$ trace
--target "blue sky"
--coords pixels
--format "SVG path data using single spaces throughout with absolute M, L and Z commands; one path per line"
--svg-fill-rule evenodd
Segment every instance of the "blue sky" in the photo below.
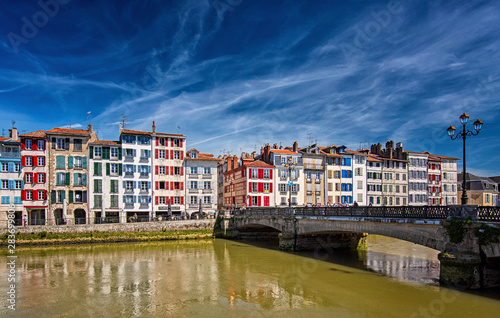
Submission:
M 22 132 L 70 125 L 74 128 L 86 126 L 86 112 L 91 111 L 91 121 L 100 139 L 117 139 L 120 117 L 125 113 L 128 129 L 151 130 L 152 120 L 156 121 L 157 131 L 177 133 L 178 129 L 188 137 L 188 146 L 217 155 L 224 151 L 236 154 L 258 150 L 265 143 L 291 145 L 296 139 L 302 147 L 308 143 L 308 134 L 321 145 L 344 144 L 353 149 L 388 140 L 401 141 L 406 149 L 462 157 L 461 141 L 450 141 L 445 130 L 451 124 L 458 128 L 460 113 L 467 112 L 473 121 L 479 117 L 485 124 L 479 135 L 468 139 L 468 170 L 481 175 L 500 175 L 500 126 L 499 122 L 500 66 L 500 1 L 268 1 L 247 0 L 115 1 L 43 0 L 45 11 L 37 1 L 18 0 L 0 2 L 0 123 L 2 128 L 10 128 L 12 119 Z

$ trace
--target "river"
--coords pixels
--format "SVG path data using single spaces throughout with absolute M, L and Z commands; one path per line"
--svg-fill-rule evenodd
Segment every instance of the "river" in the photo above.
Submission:
M 378 236 L 368 236 L 368 251 L 336 252 L 330 256 L 320 253 L 285 253 L 262 244 L 252 245 L 242 242 L 218 240 L 139 243 L 20 248 L 16 252 L 16 311 L 14 316 L 7 307 L 8 267 L 4 266 L 0 269 L 1 317 L 245 317 L 498 317 L 500 312 L 500 298 L 498 291 L 492 290 L 474 294 L 446 289 L 438 286 L 439 264 L 436 251 L 410 243 Z M 0 257 L 8 260 L 4 248 Z

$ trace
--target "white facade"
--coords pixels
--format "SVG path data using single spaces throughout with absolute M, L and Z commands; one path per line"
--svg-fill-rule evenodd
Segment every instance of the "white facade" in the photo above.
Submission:
M 458 200 L 457 195 L 458 195 L 457 186 L 457 158 L 441 157 L 443 161 L 441 166 L 442 180 L 442 191 L 443 205 L 454 205 L 458 204 Z
M 372 206 L 382 206 L 383 203 L 382 198 L 382 181 L 383 173 L 382 175 L 383 163 L 384 163 L 382 159 L 376 158 L 371 155 L 367 158 L 366 168 L 367 172 L 366 176 L 367 184 L 367 203 L 369 206 L 370 202 Z
M 362 153 L 353 153 L 353 177 L 352 182 L 353 182 L 352 186 L 353 190 L 353 199 L 358 205 L 363 206 L 368 205 L 367 196 L 366 169 L 367 155 Z
M 428 155 L 423 153 L 412 152 L 408 152 L 408 157 L 409 161 L 408 170 L 409 194 L 408 196 L 409 202 L 407 203 L 411 206 L 424 206 L 428 204 L 428 171 L 427 173 L 428 166 Z
M 299 153 L 287 150 L 270 149 L 270 160 L 275 167 L 273 175 L 273 182 L 276 188 L 274 191 L 275 195 L 274 199 L 276 206 L 286 207 L 289 203 L 289 199 L 291 196 L 291 206 L 303 206 L 307 203 L 304 202 L 305 194 L 305 180 L 302 176 L 304 172 L 301 155 Z M 296 164 L 289 165 L 294 168 L 289 172 L 289 168 L 285 166 L 291 162 Z M 290 187 L 289 183 L 293 184 Z
M 184 163 L 186 189 L 185 194 L 185 210 L 191 217 L 193 213 L 199 213 L 201 204 L 202 212 L 214 217 L 218 207 L 217 197 L 218 191 L 217 166 L 220 160 L 209 156 L 206 154 L 200 154 L 198 150 L 192 148 L 187 154 Z

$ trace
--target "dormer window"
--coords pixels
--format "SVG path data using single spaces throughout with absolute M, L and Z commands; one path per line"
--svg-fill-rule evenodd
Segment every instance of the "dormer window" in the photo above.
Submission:
M 192 151 L 190 155 L 190 157 L 194 159 L 198 158 L 198 156 L 196 155 L 198 155 L 196 151 Z

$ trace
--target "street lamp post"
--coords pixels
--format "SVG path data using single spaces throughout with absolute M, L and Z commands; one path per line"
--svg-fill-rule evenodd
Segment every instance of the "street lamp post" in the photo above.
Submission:
M 286 165 L 284 166 L 288 168 L 289 186 L 289 207 L 291 211 L 291 206 L 292 202 L 291 201 L 292 187 L 293 183 L 291 177 L 291 172 L 295 167 L 296 163 L 294 162 L 293 161 L 291 157 L 289 157 Z
M 461 137 L 463 140 L 463 169 L 462 192 L 462 196 L 461 200 L 462 205 L 467 205 L 468 199 L 466 189 L 466 138 L 471 136 L 478 135 L 480 130 L 482 129 L 483 123 L 479 118 L 473 124 L 475 131 L 475 133 L 472 131 L 466 129 L 466 125 L 469 119 L 469 115 L 464 113 L 459 117 L 461 123 L 463 127 L 461 132 L 458 132 L 455 136 L 456 127 L 451 126 L 446 130 L 451 139 L 453 140 L 457 139 Z

